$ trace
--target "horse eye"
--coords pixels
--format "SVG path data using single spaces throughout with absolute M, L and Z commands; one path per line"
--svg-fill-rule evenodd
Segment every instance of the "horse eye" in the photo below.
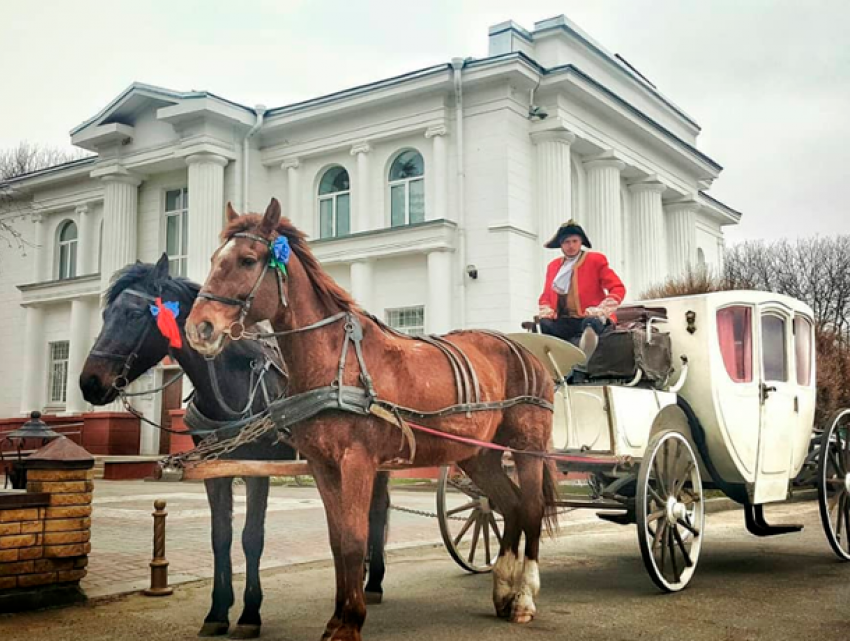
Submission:
M 251 268 L 257 264 L 257 259 L 252 257 L 243 257 L 240 262 L 243 267 Z

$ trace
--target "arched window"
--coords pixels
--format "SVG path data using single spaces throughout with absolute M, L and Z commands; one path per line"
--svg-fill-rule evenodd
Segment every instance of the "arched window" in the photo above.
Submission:
M 319 218 L 320 238 L 326 238 L 342 236 L 350 234 L 350 184 L 348 172 L 342 167 L 336 166 L 327 170 L 321 179 L 318 190 Z
M 77 269 L 77 242 L 78 238 L 77 227 L 74 222 L 69 220 L 60 225 L 58 237 L 58 279 L 64 279 L 75 278 Z
M 697 248 L 697 266 L 702 269 L 706 268 L 706 262 L 705 253 L 702 248 Z
M 408 150 L 400 153 L 391 166 L 389 173 L 389 181 L 391 212 L 391 227 L 425 221 L 424 173 L 424 163 L 421 154 L 414 150 Z

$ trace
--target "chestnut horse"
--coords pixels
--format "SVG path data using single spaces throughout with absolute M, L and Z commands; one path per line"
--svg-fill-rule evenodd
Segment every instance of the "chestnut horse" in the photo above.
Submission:
M 295 396 L 322 389 L 340 391 L 367 392 L 373 404 L 389 409 L 381 419 L 369 413 L 327 409 L 289 427 L 291 443 L 308 458 L 325 506 L 336 573 L 336 607 L 322 638 L 328 640 L 359 640 L 366 613 L 362 577 L 367 537 L 369 504 L 376 469 L 406 457 L 413 466 L 434 466 L 457 462 L 504 514 L 504 532 L 494 572 L 493 601 L 498 615 L 519 623 L 529 622 L 537 611 L 533 600 L 539 590 L 538 552 L 543 521 L 554 518 L 555 485 L 552 473 L 538 453 L 546 450 L 552 427 L 553 382 L 538 360 L 502 335 L 485 331 L 459 331 L 441 338 L 418 339 L 398 334 L 364 311 L 323 271 L 298 229 L 282 217 L 278 201 L 273 198 L 265 213 L 239 216 L 228 203 L 221 247 L 213 255 L 210 274 L 187 321 L 186 332 L 193 347 L 207 357 L 218 355 L 231 339 L 241 337 L 245 326 L 263 320 L 271 320 L 292 379 L 290 393 Z M 401 415 L 416 416 L 421 424 L 457 436 L 529 451 L 515 456 L 519 487 L 502 470 L 502 452 L 426 434 L 413 438 Z M 525 534 L 524 561 L 518 545 Z M 450 406 L 461 411 L 438 412 Z
M 156 328 L 149 306 L 157 296 L 180 306 L 176 321 L 182 336 L 186 319 L 201 286 L 187 279 L 169 276 L 168 256 L 163 255 L 156 265 L 136 262 L 115 273 L 105 299 L 104 326 L 87 359 L 80 377 L 80 386 L 86 400 L 94 405 L 104 405 L 116 399 L 118 394 L 117 380 L 123 376 L 127 385 L 170 354 L 176 359 L 194 386 L 193 415 L 204 417 L 208 424 L 219 425 L 238 419 L 243 411 L 256 414 L 266 408 L 266 395 L 273 400 L 286 391 L 286 377 L 273 363 L 277 356 L 266 346 L 254 342 L 233 343 L 212 366 L 184 340 L 179 348 L 171 346 Z M 242 544 L 246 560 L 244 607 L 236 627 L 229 631 L 229 611 L 234 602 L 231 555 L 233 505 L 232 478 L 205 479 L 211 514 L 214 575 L 211 607 L 199 632 L 201 637 L 230 634 L 230 638 L 254 638 L 260 635 L 262 594 L 259 570 L 264 546 L 265 522 L 270 483 L 268 477 L 245 477 L 247 511 L 242 536 Z M 376 481 L 370 516 L 370 564 L 366 589 L 370 602 L 380 602 L 385 571 L 384 550 L 389 503 L 388 473 L 380 472 Z M 269 433 L 255 442 L 242 445 L 221 458 L 251 460 L 293 460 L 296 452 Z M 250 377 L 259 367 L 269 368 L 264 377 L 265 390 L 252 391 Z M 212 376 L 217 376 L 222 384 L 218 392 Z M 193 436 L 196 446 L 202 437 Z

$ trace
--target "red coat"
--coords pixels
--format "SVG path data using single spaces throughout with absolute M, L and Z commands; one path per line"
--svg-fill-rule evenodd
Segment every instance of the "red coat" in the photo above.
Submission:
M 609 265 L 606 257 L 602 253 L 584 250 L 573 269 L 570 288 L 568 296 L 573 307 L 578 310 L 580 316 L 584 316 L 588 307 L 599 305 L 607 297 L 611 297 L 621 304 L 626 294 L 626 290 L 621 280 Z M 565 258 L 562 256 L 550 262 L 547 269 L 543 292 L 539 299 L 539 304 L 548 306 L 555 311 L 558 307 L 558 295 L 552 287 L 553 282 Z

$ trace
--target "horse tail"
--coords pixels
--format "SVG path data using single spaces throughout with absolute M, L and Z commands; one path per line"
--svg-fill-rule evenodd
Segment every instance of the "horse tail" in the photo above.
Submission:
M 557 533 L 559 529 L 558 516 L 558 494 L 556 481 L 557 469 L 553 460 L 544 459 L 543 470 L 543 479 L 542 488 L 545 506 L 543 523 L 547 533 L 550 537 L 554 537 Z

